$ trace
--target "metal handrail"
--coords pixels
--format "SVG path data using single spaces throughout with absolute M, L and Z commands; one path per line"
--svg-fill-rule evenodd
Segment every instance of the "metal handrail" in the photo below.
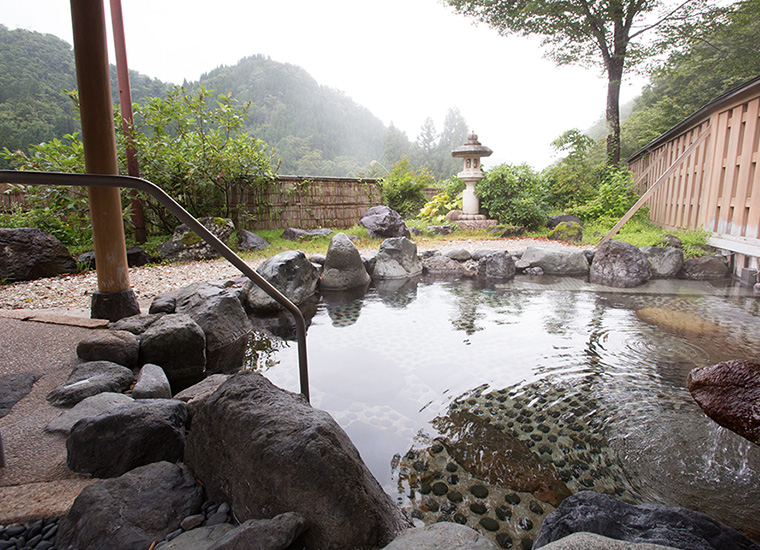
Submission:
M 217 252 L 237 268 L 268 295 L 293 315 L 296 326 L 296 334 L 298 347 L 300 392 L 310 402 L 306 345 L 306 325 L 303 315 L 298 307 L 254 270 L 241 258 L 160 188 L 156 185 L 144 179 L 128 176 L 22 171 L 0 170 L 0 181 L 5 183 L 29 185 L 54 185 L 100 187 L 125 187 L 139 190 L 148 193 L 191 229 Z

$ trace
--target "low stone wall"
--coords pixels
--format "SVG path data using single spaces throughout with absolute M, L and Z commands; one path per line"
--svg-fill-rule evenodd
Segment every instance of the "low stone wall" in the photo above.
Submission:
M 244 192 L 242 203 L 246 206 L 250 217 L 245 224 L 249 229 L 274 229 L 288 227 L 307 229 L 320 227 L 347 228 L 357 224 L 366 210 L 370 207 L 380 203 L 380 188 L 377 179 L 292 176 L 278 176 L 276 181 L 263 190 L 253 189 Z

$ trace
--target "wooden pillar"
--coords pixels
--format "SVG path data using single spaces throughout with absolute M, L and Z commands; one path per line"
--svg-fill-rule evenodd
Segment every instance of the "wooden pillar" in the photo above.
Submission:
M 118 168 L 112 107 L 103 0 L 71 0 L 71 7 L 75 58 L 80 102 L 82 133 L 84 147 L 86 172 L 96 174 L 118 174 Z M 91 317 L 96 318 L 105 318 L 113 321 L 139 313 L 139 306 L 130 286 L 119 188 L 97 188 L 89 187 L 88 191 L 98 283 L 98 291 L 93 294 L 91 305 Z

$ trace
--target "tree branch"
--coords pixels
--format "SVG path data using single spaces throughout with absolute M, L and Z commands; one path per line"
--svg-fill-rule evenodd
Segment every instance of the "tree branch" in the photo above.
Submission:
M 646 32 L 658 26 L 664 22 L 672 18 L 673 15 L 680 10 L 693 1 L 694 0 L 686 0 L 670 12 L 652 24 L 630 35 L 630 41 L 637 37 Z

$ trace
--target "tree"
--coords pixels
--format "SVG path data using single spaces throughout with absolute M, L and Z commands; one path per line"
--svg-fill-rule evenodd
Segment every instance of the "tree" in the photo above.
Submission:
M 543 45 L 548 48 L 547 56 L 558 64 L 601 65 L 607 77 L 606 121 L 607 125 L 607 164 L 617 164 L 620 159 L 620 122 L 619 105 L 620 89 L 624 72 L 653 55 L 665 45 L 675 47 L 699 26 L 698 21 L 707 0 L 668 0 L 447 0 L 459 13 L 476 18 L 494 28 L 501 34 L 537 35 L 543 37 Z
M 632 116 L 621 125 L 621 147 L 624 156 L 632 154 L 652 140 L 723 93 L 738 86 L 760 74 L 760 0 L 745 0 L 727 7 L 717 7 L 708 13 L 699 29 L 694 32 L 695 38 L 688 47 L 671 53 L 664 63 L 654 69 L 650 83 L 635 101 Z
M 467 123 L 457 107 L 449 109 L 445 117 L 442 130 L 438 142 L 439 155 L 441 159 L 440 173 L 437 176 L 442 179 L 453 176 L 461 170 L 462 163 L 461 158 L 456 158 L 451 155 L 452 151 L 466 142 L 469 131 Z

